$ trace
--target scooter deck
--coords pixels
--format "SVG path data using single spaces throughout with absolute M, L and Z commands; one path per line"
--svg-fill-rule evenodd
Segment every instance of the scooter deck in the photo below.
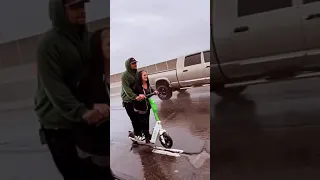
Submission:
M 166 151 L 177 153 L 183 153 L 184 151 L 183 150 L 175 149 L 167 148 L 156 146 L 152 147 L 155 149 Z
M 167 151 L 168 152 L 174 153 L 178 153 L 180 154 L 184 152 L 183 150 L 176 149 L 166 148 L 158 146 L 154 145 L 156 144 L 151 143 L 147 144 L 147 143 L 144 142 L 146 141 L 139 141 L 129 137 L 130 140 L 134 142 L 137 142 L 139 146 L 140 145 L 143 145 L 148 146 L 152 148 L 153 148 L 153 150 Z

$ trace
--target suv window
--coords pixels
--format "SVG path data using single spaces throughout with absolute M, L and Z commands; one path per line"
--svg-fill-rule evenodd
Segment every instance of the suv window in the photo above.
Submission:
M 320 0 L 303 0 L 303 3 L 306 4 L 317 2 L 320 2 Z
M 210 62 L 210 51 L 207 51 L 203 53 L 204 55 L 204 61 L 207 62 L 205 63 Z
M 244 16 L 261 13 L 279 9 L 290 7 L 292 6 L 292 0 L 238 0 L 238 17 Z M 308 0 L 305 0 L 305 1 L 309 1 Z M 310 1 L 312 1 L 313 0 L 309 0 Z
M 193 55 L 187 56 L 185 58 L 184 67 L 190 66 L 194 65 L 201 64 L 201 53 L 198 53 Z

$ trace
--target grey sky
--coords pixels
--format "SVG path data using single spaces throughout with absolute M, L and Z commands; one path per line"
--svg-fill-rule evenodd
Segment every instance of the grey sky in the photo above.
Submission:
M 28 37 L 45 32 L 47 30 L 51 27 L 51 23 L 49 19 L 48 12 L 48 4 L 49 0 L 28 1 L 24 0 L 15 0 L 13 1 L 5 1 L 5 3 L 2 3 L 0 7 L 0 20 L 1 24 L 0 29 L 0 44 L 6 42 Z M 109 1 L 105 0 L 92 0 L 87 6 L 87 11 L 88 21 L 91 21 L 106 18 L 110 16 L 109 5 Z
M 139 0 L 135 1 L 125 0 L 116 0 L 111 2 L 110 6 L 111 10 L 110 18 L 111 22 L 111 43 L 110 41 L 111 49 L 111 74 L 118 73 L 124 71 L 124 61 L 130 57 L 134 57 L 139 61 L 138 66 L 141 67 L 147 65 L 153 64 L 171 59 L 187 54 L 199 51 L 210 49 L 210 0 L 204 0 L 199 1 L 193 0 Z

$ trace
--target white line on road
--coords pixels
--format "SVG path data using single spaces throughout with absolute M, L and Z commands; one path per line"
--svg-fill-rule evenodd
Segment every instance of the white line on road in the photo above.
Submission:
M 181 154 L 185 152 L 183 150 L 175 149 L 169 149 L 162 147 L 158 146 L 154 146 L 150 144 L 140 143 L 142 144 L 138 144 L 142 146 L 147 146 L 151 148 L 152 148 L 152 152 L 155 153 L 165 155 L 176 157 L 180 157 L 180 153 Z M 125 145 L 125 144 L 118 142 L 112 141 L 112 144 L 118 144 Z
M 153 149 L 152 152 L 155 153 L 161 154 L 164 155 L 172 156 L 176 157 L 180 157 L 180 154 L 183 153 L 183 150 L 175 149 L 169 149 L 161 147 L 154 146 L 155 147 L 152 146 L 150 146 L 154 148 Z
M 157 149 L 153 149 L 152 152 L 155 153 L 165 155 L 176 157 L 180 157 L 180 154 L 179 153 L 175 153 L 167 151 Z
M 183 153 L 184 151 L 183 150 L 175 149 L 168 149 L 163 147 L 159 147 L 155 146 L 156 147 L 152 147 L 155 149 L 167 151 L 175 153 Z
M 191 163 L 194 167 L 198 169 L 199 168 L 205 163 L 207 159 L 210 159 L 210 154 L 208 153 L 204 150 L 204 152 L 203 150 L 200 154 L 196 154 L 187 156 L 189 159 Z

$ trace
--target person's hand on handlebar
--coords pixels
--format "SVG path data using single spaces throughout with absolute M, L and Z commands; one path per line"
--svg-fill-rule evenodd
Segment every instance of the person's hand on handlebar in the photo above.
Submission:
M 94 104 L 93 107 L 93 109 L 98 111 L 105 117 L 109 117 L 110 115 L 110 109 L 109 105 L 105 104 Z
M 104 117 L 103 114 L 102 114 L 97 110 L 89 110 L 86 112 L 85 113 L 82 118 L 88 122 L 88 124 L 96 124 L 102 121 Z
M 147 97 L 143 94 L 138 95 L 140 96 L 142 100 L 146 98 Z
M 155 95 L 158 95 L 159 93 L 156 89 L 154 92 Z
M 137 102 L 138 101 L 142 101 L 141 100 L 145 99 L 145 95 L 141 94 L 140 95 L 136 97 Z

